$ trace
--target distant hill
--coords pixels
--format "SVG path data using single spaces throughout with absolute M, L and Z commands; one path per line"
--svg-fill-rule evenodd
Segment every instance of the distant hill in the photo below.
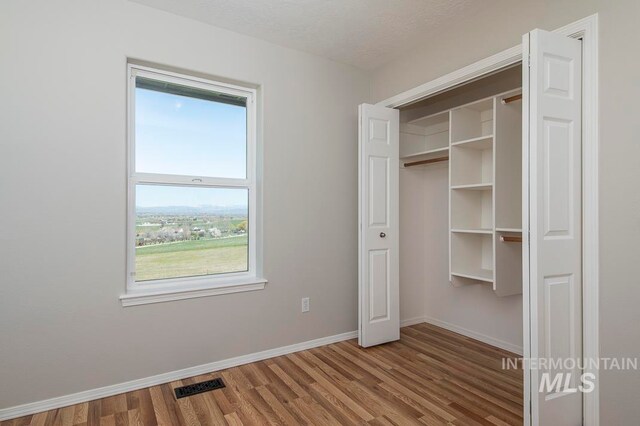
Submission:
M 137 207 L 135 211 L 139 214 L 158 215 L 204 215 L 208 214 L 221 215 L 247 215 L 247 207 L 237 205 L 235 206 L 224 206 L 202 205 L 200 206 L 165 206 L 143 207 Z

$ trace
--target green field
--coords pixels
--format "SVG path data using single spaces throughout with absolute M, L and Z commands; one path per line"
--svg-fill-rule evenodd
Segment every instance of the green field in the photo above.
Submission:
M 216 239 L 195 240 L 136 247 L 136 281 L 143 281 L 157 279 L 207 275 L 228 272 L 237 272 L 247 270 L 248 260 L 248 245 L 247 234 L 238 236 Z

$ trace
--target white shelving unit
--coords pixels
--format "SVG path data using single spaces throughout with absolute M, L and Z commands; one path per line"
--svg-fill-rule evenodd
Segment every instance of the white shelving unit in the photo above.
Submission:
M 494 172 L 493 162 L 494 142 L 493 124 L 494 116 L 493 99 L 488 99 L 454 109 L 450 114 L 450 153 L 449 176 L 450 188 L 449 192 L 450 208 L 450 280 L 455 283 L 459 281 L 465 283 L 470 280 L 490 283 L 494 283 L 494 250 L 493 246 L 494 234 L 493 190 Z M 457 232 L 460 228 L 471 232 Z
M 521 133 L 522 111 L 520 102 L 502 104 L 502 99 L 512 96 L 518 91 L 510 92 L 477 101 L 449 110 L 400 124 L 400 158 L 406 167 L 415 165 L 426 166 L 440 160 L 448 159 L 449 183 L 449 280 L 456 285 L 479 283 L 489 283 L 497 295 L 504 296 L 522 293 L 522 270 L 521 221 L 522 137 Z
M 449 132 L 450 161 L 449 166 L 449 233 L 450 281 L 455 284 L 490 283 L 497 295 L 503 296 L 521 293 L 521 244 L 515 243 L 513 237 L 502 242 L 501 235 L 521 235 L 521 105 L 502 105 L 502 95 L 468 104 L 450 111 Z

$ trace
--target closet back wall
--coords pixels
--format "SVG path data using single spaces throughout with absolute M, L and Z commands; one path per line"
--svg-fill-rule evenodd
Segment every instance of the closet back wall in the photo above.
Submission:
M 86 1 L 6 0 L 0 4 L 0 144 L 0 201 L 3 227 L 0 236 L 0 408 L 51 398 L 357 329 L 357 105 L 368 100 L 369 76 L 353 68 L 122 0 Z M 266 290 L 125 308 L 118 299 L 125 287 L 126 163 L 126 57 L 135 58 L 260 85 L 264 149 L 264 274 L 269 280 Z M 300 313 L 300 298 L 311 297 L 311 312 Z

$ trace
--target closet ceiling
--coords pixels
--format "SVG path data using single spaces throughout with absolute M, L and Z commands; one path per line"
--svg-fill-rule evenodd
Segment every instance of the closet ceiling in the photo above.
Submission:
M 318 55 L 369 70 L 381 65 L 402 53 L 426 41 L 438 39 L 438 33 L 463 18 L 471 19 L 483 7 L 484 1 L 464 0 L 130 0 L 138 3 L 153 7 L 277 44 Z

